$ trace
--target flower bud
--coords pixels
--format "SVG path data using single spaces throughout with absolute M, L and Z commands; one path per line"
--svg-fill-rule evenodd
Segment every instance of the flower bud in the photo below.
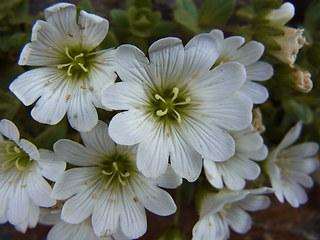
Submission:
M 254 127 L 255 132 L 260 133 L 258 134 L 263 134 L 261 133 L 265 132 L 265 128 L 266 129 L 264 124 L 263 123 L 262 119 L 262 115 L 261 111 L 259 107 L 257 107 L 253 109 L 253 115 L 252 124 Z
M 277 25 L 283 25 L 287 23 L 290 19 L 292 19 L 295 13 L 295 10 L 294 5 L 288 2 L 282 4 L 280 8 L 272 10 L 269 14 L 266 15 L 265 19 L 269 21 L 271 23 Z
M 287 64 L 292 67 L 295 61 L 300 48 L 301 48 L 306 44 L 306 40 L 304 36 L 303 35 L 303 29 L 297 29 L 288 27 L 284 27 L 282 28 L 283 32 L 282 34 L 277 36 L 273 36 L 273 40 L 275 40 L 279 48 L 276 50 L 272 50 L 268 51 L 268 53 L 282 62 Z

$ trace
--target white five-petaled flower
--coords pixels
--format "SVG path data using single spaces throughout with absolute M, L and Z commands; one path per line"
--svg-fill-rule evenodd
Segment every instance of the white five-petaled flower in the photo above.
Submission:
M 31 42 L 24 47 L 21 53 L 19 61 L 20 65 L 38 66 L 39 68 L 27 71 L 12 82 L 9 88 L 25 105 L 30 105 L 40 97 L 31 113 L 32 117 L 37 121 L 48 124 L 56 124 L 63 118 L 66 112 L 71 126 L 79 131 L 87 131 L 94 127 L 98 120 L 97 113 L 95 107 L 102 107 L 100 100 L 100 95 L 103 90 L 114 82 L 116 75 L 115 75 L 112 60 L 114 50 L 110 50 L 97 51 L 96 48 L 105 37 L 108 31 L 108 21 L 98 16 L 88 13 L 84 11 L 80 11 L 78 21 L 75 20 L 77 14 L 75 5 L 64 3 L 59 3 L 45 10 L 45 15 L 46 21 L 38 20 L 33 27 Z
M 109 133 L 112 139 L 119 144 L 128 145 L 138 144 L 137 157 L 137 168 L 148 177 L 156 178 L 165 172 L 169 161 L 176 173 L 190 181 L 195 181 L 201 172 L 202 164 L 202 156 L 223 161 L 234 155 L 235 147 L 234 139 L 225 130 L 240 130 L 245 128 L 250 124 L 252 104 L 249 100 L 236 92 L 243 84 L 246 78 L 246 73 L 242 64 L 236 63 L 225 63 L 211 70 L 218 56 L 218 50 L 214 39 L 208 34 L 201 34 L 196 36 L 184 47 L 180 39 L 171 37 L 158 40 L 150 46 L 148 53 L 149 59 L 137 48 L 131 45 L 123 45 L 118 48 L 115 54 L 115 66 L 117 73 L 123 82 L 116 83 L 106 90 L 102 96 L 102 103 L 109 108 L 119 110 L 127 110 L 116 115 L 110 122 Z
M 273 74 L 273 70 L 272 66 L 268 63 L 262 61 L 258 61 L 261 57 L 264 51 L 264 45 L 256 41 L 251 41 L 245 44 L 244 45 L 245 39 L 240 36 L 235 36 L 224 38 L 223 32 L 219 30 L 212 30 L 210 33 L 214 38 L 217 42 L 218 47 L 219 51 L 219 56 L 215 64 L 216 65 L 228 62 L 238 62 L 244 65 L 246 70 L 247 77 L 245 82 L 239 91 L 243 93 L 251 99 L 254 104 L 260 104 L 266 101 L 269 95 L 267 89 L 263 86 L 253 81 L 264 81 L 269 79 Z
M 39 223 L 46 225 L 53 225 L 47 236 L 47 240 L 69 240 L 73 239 L 80 240 L 131 240 L 124 236 L 122 232 L 117 232 L 111 236 L 111 235 L 98 237 L 94 232 L 91 221 L 91 218 L 88 218 L 78 224 L 70 224 L 65 222 L 60 218 L 61 212 L 61 208 L 41 208 L 40 214 L 40 218 Z
M 55 181 L 58 175 L 64 171 L 65 167 L 65 163 L 61 161 L 51 161 L 46 158 L 49 152 L 45 150 L 40 150 L 40 153 L 32 143 L 24 139 L 20 139 L 20 135 L 16 126 L 9 120 L 4 119 L 0 121 L 0 154 L 0 219 L 1 223 L 8 221 L 15 226 L 18 231 L 25 232 L 28 226 L 32 228 L 38 223 L 40 211 L 39 206 L 44 207 L 51 207 L 57 202 L 49 196 L 52 190 L 50 185 L 43 177 Z M 4 135 L 7 139 L 2 138 Z
M 131 147 L 116 145 L 108 135 L 108 126 L 100 121 L 90 132 L 81 132 L 81 136 L 85 146 L 69 140 L 60 140 L 54 144 L 54 151 L 58 158 L 78 167 L 73 168 L 60 175 L 52 191 L 52 197 L 59 199 L 67 199 L 62 209 L 61 219 L 67 223 L 78 224 L 92 215 L 92 224 L 95 234 L 99 236 L 106 236 L 111 235 L 120 230 L 129 238 L 137 238 L 144 234 L 147 228 L 145 208 L 159 215 L 169 215 L 175 212 L 176 207 L 170 195 L 165 191 L 159 188 L 154 180 L 148 179 L 141 174 L 136 167 L 136 146 Z M 175 176 L 172 180 L 176 181 Z
M 222 190 L 218 193 L 213 193 L 206 195 L 202 201 L 199 220 L 193 228 L 193 240 L 206 240 L 210 239 L 219 240 L 225 240 L 229 238 L 230 234 L 229 226 L 236 232 L 242 234 L 247 232 L 251 226 L 251 216 L 245 211 L 255 211 L 267 208 L 270 204 L 270 201 L 268 197 L 261 194 L 270 192 L 267 188 L 258 188 L 260 189 L 249 190 L 233 191 L 226 189 Z
M 231 158 L 226 161 L 222 162 L 215 162 L 210 160 L 204 159 L 204 167 L 206 176 L 208 180 L 214 187 L 219 188 L 223 188 L 225 184 L 229 189 L 234 190 L 242 190 L 245 186 L 245 180 L 252 180 L 256 179 L 259 175 L 261 171 L 259 165 L 254 161 L 259 161 L 263 160 L 267 157 L 268 151 L 267 147 L 263 143 L 263 138 L 258 134 L 254 130 L 251 124 L 247 129 L 240 131 L 234 132 L 230 132 L 234 139 L 236 144 L 236 148 L 235 155 Z
M 290 129 L 278 146 L 270 153 L 266 161 L 266 169 L 270 179 L 272 187 L 278 200 L 283 203 L 285 198 L 293 207 L 299 207 L 299 205 L 307 202 L 308 198 L 306 193 L 303 187 L 310 188 L 313 184 L 313 179 L 308 175 L 317 169 L 319 162 L 316 156 L 313 156 L 319 151 L 319 145 L 314 142 L 306 142 L 292 146 L 291 146 L 298 138 L 301 132 L 303 122 L 298 122 L 294 127 Z

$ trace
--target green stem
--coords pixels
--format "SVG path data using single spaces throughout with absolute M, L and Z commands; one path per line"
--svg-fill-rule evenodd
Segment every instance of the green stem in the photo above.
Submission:
M 174 216 L 173 223 L 174 225 L 179 226 L 179 219 L 181 207 L 181 198 L 182 190 L 182 186 L 181 186 L 177 188 L 175 194 L 175 201 L 177 206 L 177 210 Z

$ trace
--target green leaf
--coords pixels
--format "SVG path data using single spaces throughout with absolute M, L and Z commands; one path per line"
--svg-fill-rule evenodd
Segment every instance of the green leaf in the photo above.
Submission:
M 112 31 L 109 31 L 106 37 L 102 42 L 100 45 L 101 50 L 102 49 L 113 48 L 118 46 L 119 44 L 119 43 L 116 36 L 115 35 Z
M 194 0 L 176 0 L 176 9 L 179 10 L 183 10 L 185 11 L 196 18 L 197 20 L 198 16 L 198 11 L 196 6 L 193 1 Z
M 192 34 L 197 34 L 201 32 L 200 28 L 199 28 L 197 20 L 192 15 L 185 11 L 180 9 L 181 10 L 178 10 L 174 11 L 174 20 L 183 28 L 182 30 L 189 34 L 194 35 Z
M 150 8 L 152 7 L 151 2 L 150 0 L 134 0 L 132 4 L 134 6 L 137 8 Z
M 202 5 L 200 8 L 199 13 L 199 22 L 200 24 L 211 25 L 223 24 L 224 23 L 228 20 L 231 15 L 233 11 L 235 6 L 236 0 L 206 0 Z
M 124 29 L 128 29 L 129 23 L 127 13 L 126 11 L 118 9 L 113 9 L 115 10 L 111 10 L 110 14 L 111 14 L 112 19 L 117 26 L 118 27 Z
M 92 4 L 93 3 L 89 0 L 83 0 L 77 4 L 77 8 L 81 10 L 83 10 L 87 12 L 93 12 L 94 10 Z
M 306 11 L 305 14 L 304 25 L 307 29 L 312 30 L 319 30 L 320 28 L 320 14 L 319 16 L 320 8 L 320 1 L 313 1 L 309 6 Z
M 161 37 L 167 36 L 174 30 L 175 26 L 175 24 L 173 22 L 169 21 L 159 21 L 157 25 L 155 27 L 154 31 L 154 35 L 159 36 L 163 36 Z

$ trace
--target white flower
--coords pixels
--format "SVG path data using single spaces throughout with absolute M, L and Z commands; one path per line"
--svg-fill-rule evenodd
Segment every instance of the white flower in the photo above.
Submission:
M 229 226 L 236 232 L 242 234 L 247 232 L 251 226 L 251 216 L 245 211 L 255 211 L 267 208 L 270 203 L 269 197 L 261 195 L 263 193 L 268 193 L 268 188 L 260 188 L 253 190 L 231 191 L 227 189 L 222 190 L 218 193 L 213 193 L 206 195 L 202 202 L 199 221 L 196 224 L 193 229 L 193 240 L 206 240 L 210 239 L 219 240 L 224 240 L 229 238 L 230 234 Z
M 244 45 L 245 39 L 242 37 L 236 36 L 225 38 L 223 32 L 219 30 L 212 30 L 210 33 L 214 38 L 217 42 L 218 47 L 219 51 L 219 56 L 215 64 L 216 65 L 223 63 L 230 62 L 238 62 L 244 65 L 246 70 L 247 76 L 246 81 L 240 89 L 240 91 L 250 98 L 254 104 L 260 104 L 266 101 L 269 95 L 267 89 L 263 86 L 253 81 L 255 80 L 260 81 L 264 81 L 269 79 L 273 74 L 273 69 L 271 65 L 267 63 L 262 61 L 258 61 L 263 54 L 264 50 L 264 45 L 256 41 L 251 41 L 245 44 Z
M 108 31 L 108 21 L 100 17 L 93 14 L 89 14 L 84 11 L 80 11 L 78 21 L 76 21 L 76 8 L 73 4 L 61 3 L 46 9 L 45 14 L 46 21 L 38 20 L 33 27 L 31 42 L 26 45 L 20 54 L 19 65 L 39 66 L 40 67 L 26 72 L 13 81 L 9 87 L 12 92 L 27 106 L 36 101 L 37 102 L 31 113 L 32 117 L 37 121 L 48 124 L 56 124 L 63 118 L 66 112 L 70 123 L 72 127 L 80 131 L 87 131 L 94 127 L 98 120 L 97 113 L 95 107 L 102 107 L 100 100 L 101 91 L 113 83 L 116 77 L 113 66 L 113 50 L 96 51 L 96 48 L 105 37 Z
M 234 132 L 230 132 L 234 139 L 236 144 L 236 150 L 235 155 L 231 158 L 224 162 L 215 162 L 211 160 L 204 159 L 204 167 L 206 176 L 208 180 L 214 187 L 219 188 L 223 188 L 225 184 L 229 189 L 234 190 L 242 190 L 245 186 L 245 180 L 254 180 L 259 176 L 260 172 L 260 166 L 254 161 L 259 161 L 264 160 L 267 156 L 268 152 L 267 148 L 263 143 L 263 138 L 259 134 L 255 133 L 252 124 L 247 129 L 240 131 Z
M 291 145 L 297 140 L 301 132 L 302 126 L 302 122 L 298 122 L 294 127 L 290 129 L 278 146 L 270 153 L 266 161 L 266 169 L 270 179 L 272 187 L 278 200 L 283 203 L 285 198 L 293 207 L 296 207 L 307 202 L 308 198 L 304 188 L 309 188 L 313 186 L 313 181 L 309 174 L 316 170 L 319 164 L 318 160 L 315 155 L 319 149 L 319 145 L 314 142 L 306 142 L 289 147 Z
M 130 240 L 126 237 L 120 232 L 115 233 L 111 236 L 104 236 L 98 237 L 94 232 L 90 217 L 78 224 L 69 224 L 60 219 L 61 211 L 59 208 L 55 209 L 47 209 L 41 208 L 40 217 L 39 223 L 46 225 L 54 225 L 48 233 L 47 240 L 69 240 L 73 239 L 80 240 Z
M 101 236 L 112 235 L 118 231 L 122 231 L 128 238 L 137 238 L 145 233 L 147 226 L 145 208 L 154 213 L 161 215 L 169 215 L 175 212 L 176 207 L 170 195 L 165 191 L 159 188 L 154 181 L 146 178 L 136 169 L 136 147 L 130 147 L 117 145 L 112 141 L 108 135 L 108 126 L 100 121 L 90 132 L 82 132 L 81 136 L 85 146 L 69 140 L 60 140 L 54 144 L 54 150 L 58 157 L 63 160 L 78 167 L 68 170 L 60 176 L 55 185 L 52 192 L 52 196 L 58 199 L 67 199 L 62 209 L 61 219 L 67 223 L 78 224 L 92 215 L 92 224 L 96 235 Z
M 190 181 L 196 180 L 202 169 L 202 156 L 226 160 L 234 154 L 235 148 L 234 140 L 225 129 L 232 130 L 240 130 L 245 128 L 250 124 L 252 103 L 239 94 L 235 93 L 242 85 L 247 77 L 243 65 L 236 63 L 227 63 L 210 70 L 218 56 L 218 51 L 214 39 L 208 34 L 200 34 L 191 39 L 184 48 L 179 38 L 167 38 L 161 39 L 152 44 L 149 49 L 149 59 L 137 48 L 131 45 L 123 45 L 118 48 L 115 55 L 115 69 L 123 82 L 116 83 L 106 90 L 102 97 L 102 103 L 109 108 L 119 110 L 129 110 L 118 114 L 110 121 L 109 132 L 112 139 L 119 144 L 128 145 L 138 144 L 137 159 L 137 165 L 139 170 L 148 177 L 156 178 L 165 172 L 170 158 L 170 162 L 176 173 Z
M 51 152 L 44 150 L 40 150 L 40 153 L 32 143 L 24 139 L 20 139 L 20 135 L 18 129 L 11 121 L 5 119 L 0 121 L 0 154 L 0 219 L 1 223 L 8 221 L 16 227 L 20 232 L 25 232 L 28 226 L 33 228 L 38 222 L 40 212 L 39 207 L 51 207 L 57 202 L 49 196 L 52 190 L 50 185 L 43 177 L 55 181 L 58 175 L 64 171 L 65 167 L 65 163 L 61 161 L 51 161 L 46 158 Z M 9 139 L 5 140 L 2 135 Z
M 291 19 L 292 19 L 295 13 L 295 6 L 291 3 L 287 2 L 282 4 L 280 8 L 272 10 L 268 14 L 264 16 L 263 21 L 266 22 L 268 27 L 274 28 L 274 32 L 268 33 L 267 39 L 271 37 L 271 44 L 268 50 L 268 53 L 282 62 L 287 64 L 292 67 L 296 60 L 299 49 L 303 47 L 306 43 L 306 39 L 303 35 L 304 29 L 299 29 L 283 26 Z
M 265 17 L 266 20 L 275 25 L 284 25 L 291 20 L 294 16 L 295 12 L 295 8 L 293 4 L 289 2 L 285 2 L 287 3 L 282 4 L 280 8 L 279 9 L 275 9 L 271 11 Z

